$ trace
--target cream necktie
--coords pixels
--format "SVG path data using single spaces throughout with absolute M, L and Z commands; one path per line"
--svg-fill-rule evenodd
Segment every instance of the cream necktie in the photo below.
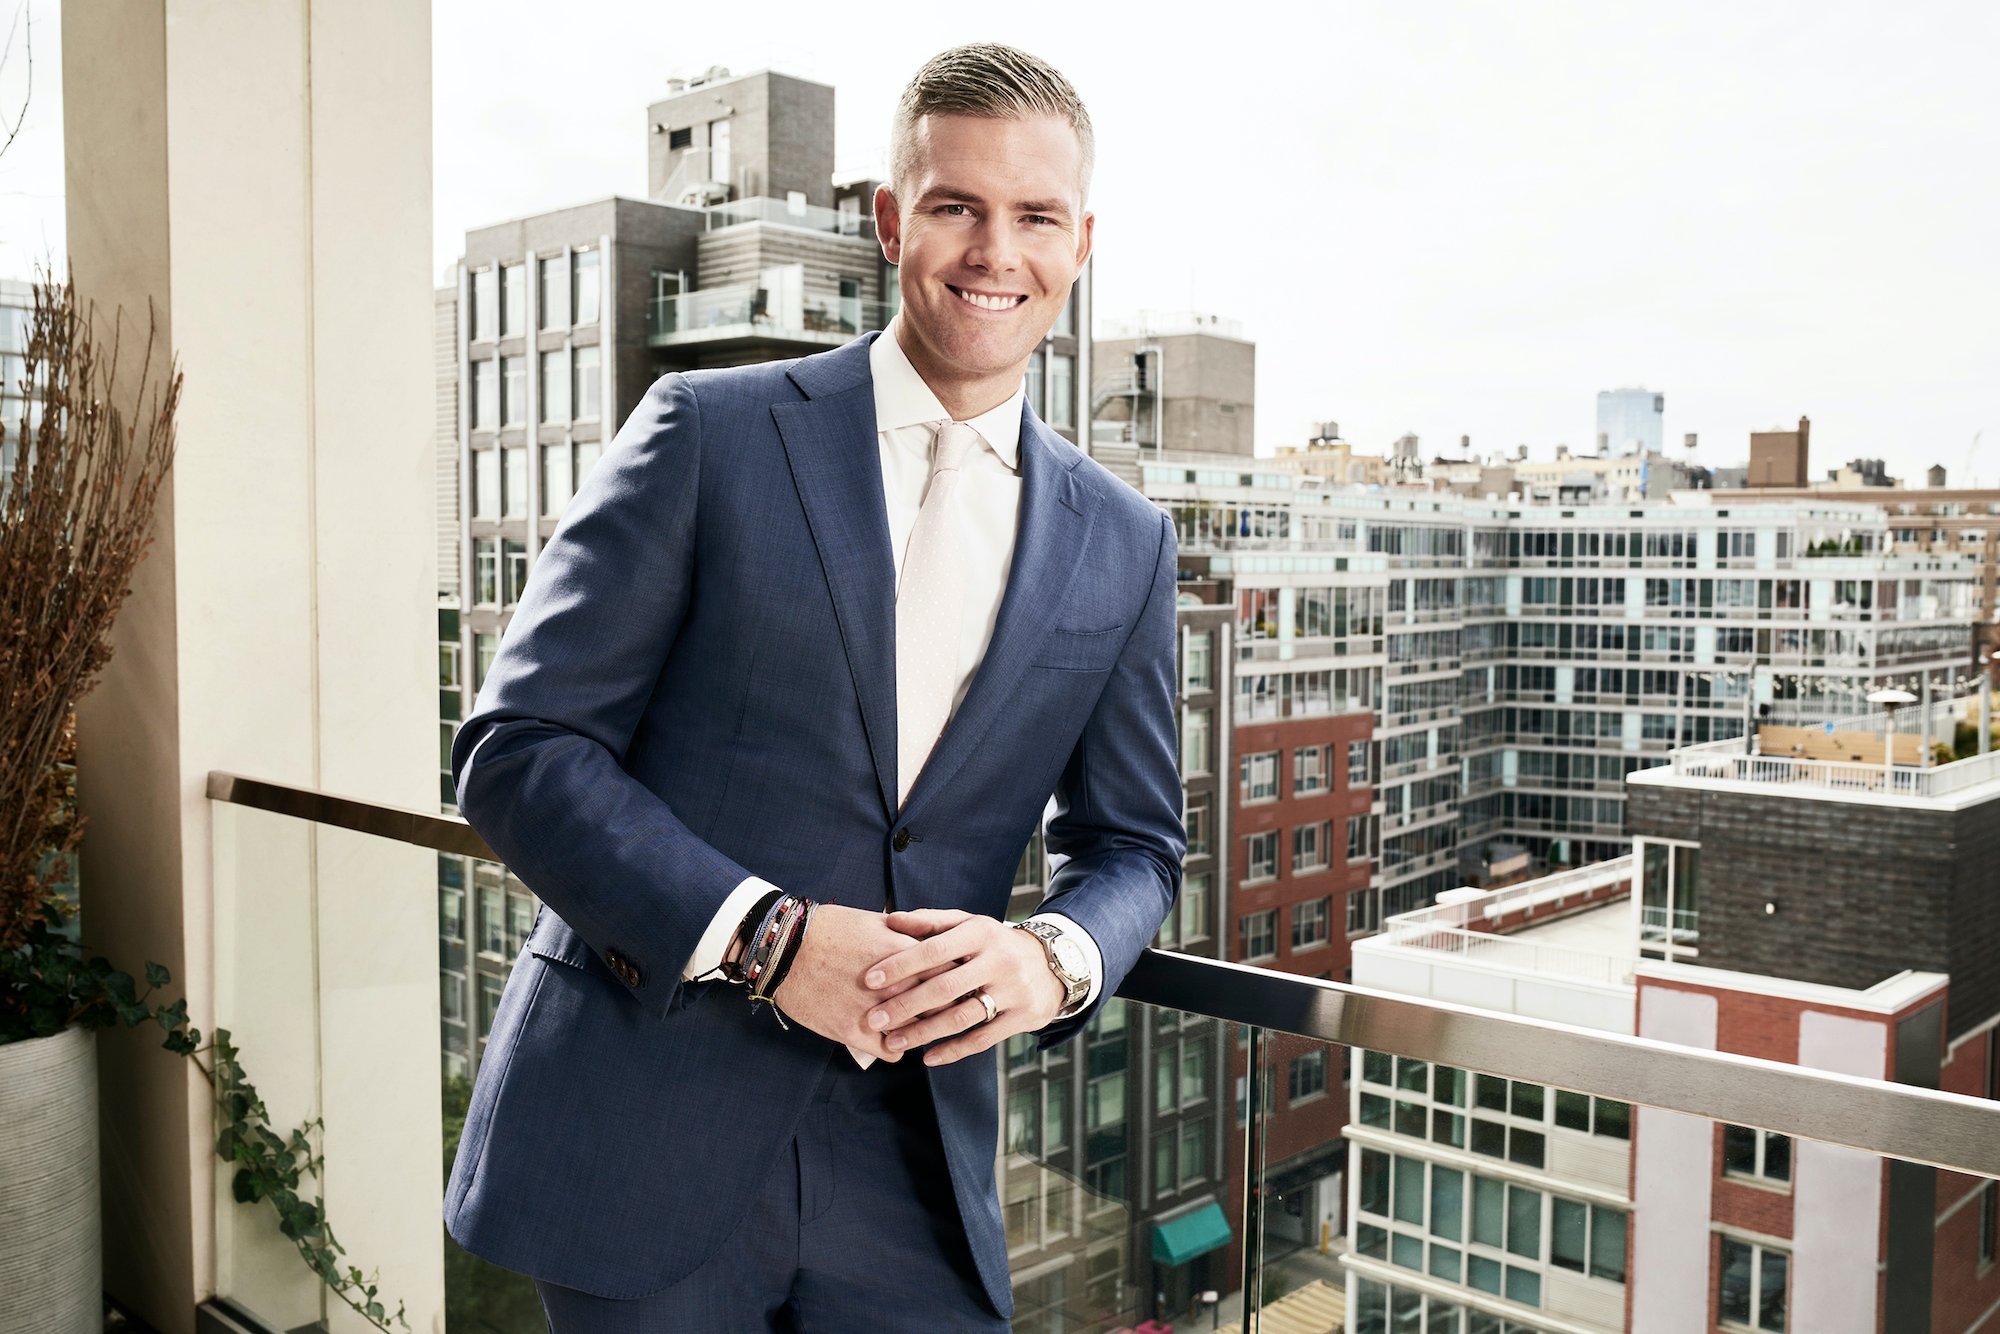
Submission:
M 942 731 L 952 709 L 958 679 L 963 599 L 963 532 L 953 501 L 965 455 L 981 439 L 973 426 L 948 420 L 937 429 L 926 491 L 906 549 L 896 601 L 896 642 L 898 762 L 898 805 L 902 805 Z

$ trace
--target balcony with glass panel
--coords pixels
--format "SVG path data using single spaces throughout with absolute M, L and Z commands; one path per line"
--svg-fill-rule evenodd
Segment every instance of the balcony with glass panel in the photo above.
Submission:
M 859 298 L 751 285 L 703 289 L 651 298 L 647 318 L 648 343 L 657 349 L 698 345 L 713 352 L 768 347 L 776 353 L 787 347 L 803 352 L 841 346 L 860 334 L 883 329 L 894 312 L 892 304 Z

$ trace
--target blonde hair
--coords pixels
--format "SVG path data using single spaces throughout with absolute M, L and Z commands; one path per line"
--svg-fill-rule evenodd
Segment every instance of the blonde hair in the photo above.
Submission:
M 931 58 L 920 68 L 902 94 L 892 121 L 890 160 L 890 188 L 901 196 L 915 167 L 917 120 L 931 114 L 1002 118 L 1049 114 L 1067 122 L 1077 135 L 1080 151 L 1079 199 L 1086 198 L 1094 164 L 1094 138 L 1089 115 L 1071 83 L 1051 65 L 1028 53 L 1002 44 L 982 43 L 954 47 Z

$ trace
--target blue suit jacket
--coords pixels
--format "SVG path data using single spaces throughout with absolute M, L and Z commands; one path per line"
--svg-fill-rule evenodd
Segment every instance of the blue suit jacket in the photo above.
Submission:
M 1023 410 L 1021 508 L 1012 565 L 989 649 L 901 811 L 896 808 L 895 578 L 883 494 L 866 339 L 794 362 L 668 375 L 653 385 L 574 498 L 544 550 L 451 755 L 462 814 L 545 903 L 504 990 L 480 1068 L 443 1209 L 450 1234 L 467 1249 L 512 1270 L 607 1297 L 643 1296 L 679 1280 L 709 1256 L 788 1141 L 837 1044 L 750 1008 L 740 987 L 680 981 L 679 973 L 724 897 L 749 873 L 819 900 L 865 909 L 939 906 L 1004 917 L 1018 860 L 1052 793 L 1050 908 L 1079 922 L 1101 947 L 1107 998 L 1157 929 L 1178 890 L 1184 849 L 1174 701 L 1176 540 L 1168 517 Z M 992 1174 L 998 1131 L 996 1059 L 982 1055 L 929 1071 L 954 1190 L 983 1280 L 1002 1314 L 1012 1311 L 1005 1243 Z M 1073 1035 L 1088 1012 L 1045 1030 L 1044 1047 Z

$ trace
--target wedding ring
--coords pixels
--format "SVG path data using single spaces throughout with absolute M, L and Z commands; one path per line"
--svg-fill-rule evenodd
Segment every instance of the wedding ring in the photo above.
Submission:
M 991 996 L 982 990 L 974 992 L 975 998 L 980 1002 L 985 1012 L 984 1022 L 990 1022 L 997 1016 L 998 1008 L 996 1003 Z

